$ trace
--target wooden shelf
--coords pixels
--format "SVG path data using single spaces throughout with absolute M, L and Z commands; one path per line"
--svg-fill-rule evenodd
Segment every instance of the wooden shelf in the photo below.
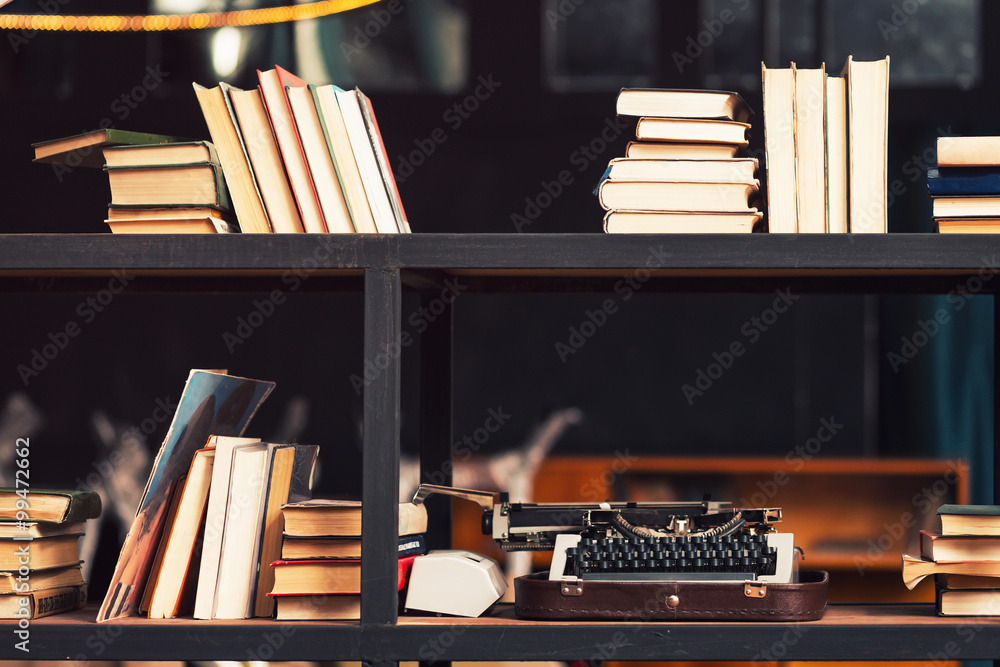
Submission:
M 914 605 L 831 605 L 822 620 L 808 623 L 540 622 L 515 619 L 511 605 L 498 605 L 489 617 L 473 619 L 446 617 L 401 617 L 397 626 L 362 626 L 357 624 L 324 622 L 280 622 L 261 619 L 235 622 L 213 621 L 127 619 L 119 623 L 95 624 L 96 607 L 34 621 L 30 625 L 30 658 L 37 660 L 149 659 L 164 660 L 438 660 L 584 660 L 607 656 L 616 660 L 764 660 L 769 656 L 790 660 L 878 660 L 984 659 L 1000 653 L 1000 618 L 936 617 L 932 604 Z M 0 659 L 24 659 L 10 641 L 0 644 Z M 12 638 L 16 624 L 3 622 L 0 630 Z

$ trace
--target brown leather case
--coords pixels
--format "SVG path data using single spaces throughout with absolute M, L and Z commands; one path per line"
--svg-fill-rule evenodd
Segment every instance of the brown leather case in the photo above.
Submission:
M 798 583 L 769 583 L 749 581 L 705 582 L 683 581 L 548 581 L 546 572 L 517 577 L 514 582 L 516 615 L 522 618 L 556 620 L 637 620 L 660 621 L 812 621 L 822 618 L 827 605 L 828 574 L 824 571 L 801 571 Z

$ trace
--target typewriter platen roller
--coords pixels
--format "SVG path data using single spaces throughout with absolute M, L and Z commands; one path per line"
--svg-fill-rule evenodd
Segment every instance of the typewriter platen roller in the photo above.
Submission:
M 789 584 L 795 575 L 793 534 L 775 532 L 773 524 L 781 520 L 780 508 L 733 508 L 727 503 L 705 501 L 697 503 L 658 502 L 588 503 L 512 503 L 502 494 L 421 484 L 413 499 L 418 503 L 434 492 L 476 501 L 483 510 L 483 532 L 492 536 L 504 550 L 553 550 L 548 579 L 631 581 L 704 581 L 753 580 Z

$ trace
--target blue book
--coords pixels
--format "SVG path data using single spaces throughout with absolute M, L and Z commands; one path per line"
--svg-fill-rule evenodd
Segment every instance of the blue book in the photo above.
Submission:
M 968 168 L 929 168 L 927 173 L 928 179 L 928 191 L 931 196 L 995 195 L 1000 196 L 1000 168 L 992 168 L 970 167 Z

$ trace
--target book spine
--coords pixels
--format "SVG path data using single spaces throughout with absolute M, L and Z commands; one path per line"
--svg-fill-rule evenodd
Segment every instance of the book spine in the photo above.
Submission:
M 85 583 L 77 586 L 51 589 L 33 592 L 28 596 L 30 600 L 31 618 L 39 618 L 82 608 L 86 604 L 87 596 L 87 588 Z

